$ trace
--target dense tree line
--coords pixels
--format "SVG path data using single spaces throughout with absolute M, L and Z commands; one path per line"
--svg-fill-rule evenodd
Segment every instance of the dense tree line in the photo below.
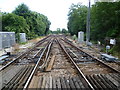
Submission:
M 116 38 L 120 37 L 120 21 L 119 23 L 120 15 L 120 2 L 97 2 L 96 4 L 91 7 L 91 38 L 94 40 L 102 40 L 106 37 L 109 37 Z M 73 4 L 70 9 L 68 16 L 69 17 L 68 20 L 69 20 L 68 23 L 68 30 L 72 36 L 73 35 L 76 34 L 76 36 L 79 31 L 83 31 L 86 32 L 86 24 L 87 8 L 86 6 L 78 4 L 76 5 Z
M 16 36 L 23 32 L 27 34 L 28 39 L 31 39 L 38 36 L 42 35 L 47 34 L 47 33 L 49 30 L 50 24 L 51 24 L 47 17 L 45 15 L 29 10 L 29 8 L 24 4 L 19 5 L 12 13 L 2 13 L 2 30 L 5 31 L 12 31 L 16 32 Z
M 109 2 L 102 2 L 100 3 L 96 3 L 96 4 L 92 6 L 91 11 L 91 30 L 92 30 L 91 32 L 91 36 L 93 40 L 98 40 L 102 41 L 106 38 L 104 37 L 119 38 L 120 36 L 120 21 L 119 23 L 120 17 L 120 2 L 113 2 L 115 3 Z M 94 35 L 95 34 L 97 35 Z
M 116 52 L 116 51 L 119 52 L 119 53 L 116 54 L 119 54 L 120 53 L 120 5 L 120 1 L 118 2 L 106 2 L 102 3 L 104 2 L 99 3 L 99 2 L 92 6 L 91 11 L 91 39 L 94 40 L 98 40 L 105 44 L 109 44 L 109 43 L 110 38 L 114 38 L 118 41 L 116 41 L 116 45 L 111 49 L 113 53 L 113 51 Z
M 86 22 L 87 8 L 86 6 L 79 4 L 76 5 L 72 4 L 70 8 L 70 10 L 68 14 L 68 21 L 69 19 L 68 26 L 68 30 L 71 35 L 72 35 L 76 34 L 76 36 L 79 31 L 84 31 L 85 33 L 86 27 Z
M 106 40 L 109 40 L 111 38 L 115 38 L 117 41 L 117 45 L 115 47 L 117 51 L 120 51 L 120 22 L 120 1 L 118 2 L 97 2 L 93 5 L 91 7 L 91 40 L 98 41 L 98 40 L 105 44 L 106 44 Z M 83 31 L 86 32 L 87 11 L 87 7 L 79 4 L 77 5 L 75 5 L 73 4 L 70 9 L 68 16 L 69 17 L 68 20 L 68 31 L 69 31 L 71 35 L 77 34 L 79 31 Z

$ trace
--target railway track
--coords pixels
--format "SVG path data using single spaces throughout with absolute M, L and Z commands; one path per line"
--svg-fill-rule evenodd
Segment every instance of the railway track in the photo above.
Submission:
M 75 43 L 73 44 L 84 52 L 86 52 L 86 53 L 91 55 L 91 56 L 102 60 L 102 61 L 110 66 L 116 68 L 114 69 L 119 69 L 120 63 L 120 61 L 118 60 L 111 61 L 107 61 L 103 59 L 101 59 L 101 56 L 102 52 L 101 54 L 100 49 L 99 51 L 97 47 L 89 47 L 85 46 L 83 47 L 79 45 L 81 44 Z M 72 42 L 71 39 L 70 39 L 66 37 L 65 39 L 69 42 Z
M 21 89 L 25 90 L 33 88 L 44 89 L 60 89 L 77 90 L 86 89 L 91 90 L 102 89 L 104 90 L 109 89 L 114 90 L 112 89 L 119 90 L 120 88 L 120 79 L 119 70 L 116 70 L 116 69 L 109 66 L 100 60 L 97 60 L 92 56 L 83 51 L 82 51 L 77 47 L 76 47 L 68 41 L 68 40 L 61 36 L 50 36 L 44 39 L 46 40 L 39 44 L 41 41 L 37 43 L 33 50 L 33 53 L 32 51 L 28 51 L 31 53 L 27 53 L 25 54 L 26 56 L 23 55 L 22 62 L 18 63 L 22 67 L 17 70 L 17 68 L 15 68 L 16 74 L 13 78 L 9 79 L 9 82 L 4 82 L 2 90 L 3 89 Z M 26 62 L 26 58 L 29 61 L 32 61 L 32 64 L 31 62 L 24 63 L 25 60 Z M 15 63 L 14 67 L 19 67 L 17 63 L 16 65 Z M 35 58 L 33 61 L 31 59 L 32 56 L 32 59 Z M 16 60 L 14 63 L 19 61 Z M 4 70 L 5 70 L 5 68 L 1 69 Z M 21 58 L 22 57 L 18 58 L 21 59 Z M 9 72 L 11 72 L 10 69 Z
M 35 46 L 22 54 L 10 62 L 6 64 L 6 65 L 1 68 L 0 69 L 0 77 L 2 81 L 0 83 L 1 88 L 0 89 L 9 89 L 20 88 L 22 87 L 21 82 L 23 85 L 28 78 L 33 69 L 37 62 L 39 58 L 39 57 L 43 51 L 45 46 L 47 45 L 49 40 L 51 40 L 51 37 L 47 37 L 43 39 L 35 44 Z M 11 83 L 16 82 L 13 84 Z
M 73 49 L 74 47 L 65 43 L 64 40 L 60 39 L 55 39 L 55 42 L 53 43 L 53 47 L 51 50 L 50 58 L 48 60 L 49 64 L 51 61 L 54 61 L 53 65 L 50 64 L 50 65 L 52 68 L 50 69 L 46 69 L 46 68 L 42 71 L 38 70 L 36 74 L 37 75 L 34 75 L 28 88 L 41 88 L 64 89 L 64 88 L 71 89 L 90 89 L 94 90 L 99 89 L 104 89 L 104 90 L 109 88 L 110 89 L 119 89 L 119 72 L 116 70 L 109 68 L 109 66 L 103 65 L 99 66 L 99 64 L 102 64 L 97 61 L 92 59 L 96 59 L 91 57 L 90 56 L 85 59 L 82 60 L 84 60 L 84 65 L 85 63 L 87 67 L 89 63 L 90 65 L 92 60 L 92 64 L 97 62 L 98 63 L 100 63 L 95 66 L 98 70 L 101 69 L 101 68 L 104 69 L 104 72 L 102 72 L 103 70 L 101 72 L 98 71 L 97 73 L 92 69 L 92 65 L 91 64 L 90 68 L 91 69 L 87 68 L 89 70 L 85 72 L 80 66 L 82 66 L 79 64 L 83 63 L 83 61 L 77 61 L 76 58 L 80 57 L 84 57 L 82 56 L 78 56 L 78 54 L 75 54 L 81 52 L 79 51 L 76 52 L 73 50 L 67 48 L 71 48 Z M 48 63 L 47 67 L 48 66 L 50 68 Z M 89 60 L 88 62 L 85 60 Z M 55 58 L 52 58 L 53 57 Z M 90 73 L 91 72 L 93 73 Z
M 9 61 L 4 62 L 0 68 L 0 71 L 2 71 L 2 70 L 10 65 L 22 57 L 28 54 L 32 51 L 35 51 L 35 47 L 37 49 L 36 47 L 43 43 L 43 42 L 47 41 L 47 38 L 51 37 L 49 36 L 45 38 L 44 38 L 35 44 L 32 48 L 27 50 L 27 51 L 22 53 L 22 54 L 19 55 L 14 57 L 12 56 L 7 57 L 6 59 L 9 59 Z
M 69 45 L 68 51 L 69 49 L 69 53 L 70 51 L 73 55 L 74 53 L 74 56 L 78 56 L 76 57 L 77 59 L 75 60 L 80 59 L 77 61 L 81 62 L 79 61 L 83 62 L 81 61 L 85 62 L 85 61 L 89 63 L 90 60 L 91 61 L 96 61 L 96 62 L 101 64 L 102 65 L 103 65 L 107 68 L 113 71 L 113 72 L 120 73 L 119 66 L 120 65 L 116 62 L 114 62 L 108 63 L 110 62 L 105 62 L 95 57 L 94 57 L 91 55 L 85 52 L 78 47 L 74 45 L 70 42 L 69 41 L 66 37 L 65 39 L 60 39 Z M 80 53 L 76 53 L 76 51 L 78 52 Z M 72 47 L 74 48 L 69 48 Z M 73 51 L 71 50 L 73 49 Z M 80 57 L 80 58 L 79 59 L 79 57 Z M 88 60 L 87 61 L 87 59 L 88 59 Z M 93 62 L 90 62 L 91 63 Z M 117 64 L 116 65 L 116 63 L 117 63 Z
M 75 63 L 76 61 L 76 65 L 80 68 L 83 73 L 87 78 L 87 79 L 92 85 L 95 89 L 103 88 L 118 89 L 120 88 L 120 84 L 119 79 L 120 78 L 119 73 L 120 73 L 118 68 L 116 69 L 113 68 L 107 64 L 97 59 L 86 53 L 82 51 L 77 47 L 70 43 L 65 39 L 61 39 L 61 43 L 65 45 L 64 47 L 65 47 L 66 52 L 68 52 L 71 57 L 71 60 L 72 58 Z M 77 52 L 75 51 L 78 50 Z M 67 46 L 66 44 L 67 42 Z M 114 76 L 115 75 L 117 76 Z M 96 86 L 97 85 L 99 86 Z
M 93 87 L 92 86 L 90 87 L 87 82 L 83 79 L 82 78 L 81 76 L 73 64 L 69 61 L 68 56 L 67 58 L 65 54 L 58 43 L 59 42 L 55 39 L 51 48 L 51 49 L 48 60 L 47 61 L 46 68 L 45 66 L 43 70 L 42 68 L 42 72 L 41 69 L 37 70 L 35 75 L 34 75 L 32 80 L 31 81 L 29 86 L 24 87 L 24 89 L 29 88 L 39 88 L 44 89 L 42 88 L 57 89 L 66 89 L 64 88 L 72 89 L 76 90 L 82 88 L 87 89 L 85 88 L 89 89 Z M 42 62 L 42 59 L 41 60 Z

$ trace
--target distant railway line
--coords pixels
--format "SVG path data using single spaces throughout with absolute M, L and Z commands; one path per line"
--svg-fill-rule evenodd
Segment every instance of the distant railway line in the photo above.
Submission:
M 0 69 L 0 73 L 8 73 L 6 74 L 2 74 L 3 78 L 2 89 L 18 89 L 20 88 L 25 90 L 29 88 L 37 88 L 44 89 L 42 88 L 59 89 L 65 89 L 65 88 L 70 90 L 73 89 L 90 89 L 94 90 L 99 89 L 109 89 L 107 88 L 114 89 L 119 89 L 120 81 L 120 73 L 119 69 L 113 67 L 102 61 L 81 50 L 81 49 L 77 47 L 66 38 L 63 36 L 51 35 L 38 42 L 35 46 L 26 52 L 4 66 Z M 13 75 L 10 75 L 11 77 L 7 79 L 8 74 L 10 74 L 10 72 L 13 72 L 12 67 L 14 71 Z

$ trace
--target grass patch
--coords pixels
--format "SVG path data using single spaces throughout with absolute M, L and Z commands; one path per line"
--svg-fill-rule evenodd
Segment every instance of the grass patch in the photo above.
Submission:
M 114 46 L 114 47 L 109 50 L 109 52 L 114 56 L 118 56 L 116 57 L 120 58 L 120 50 L 119 46 Z
M 24 45 L 28 43 L 29 42 L 21 42 L 18 44 L 23 45 Z

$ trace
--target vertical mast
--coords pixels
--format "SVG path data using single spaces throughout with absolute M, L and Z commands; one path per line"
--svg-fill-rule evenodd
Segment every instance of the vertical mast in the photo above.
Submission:
M 90 40 L 90 0 L 89 1 L 88 12 L 87 16 L 87 20 L 86 31 L 86 43 L 87 45 Z

